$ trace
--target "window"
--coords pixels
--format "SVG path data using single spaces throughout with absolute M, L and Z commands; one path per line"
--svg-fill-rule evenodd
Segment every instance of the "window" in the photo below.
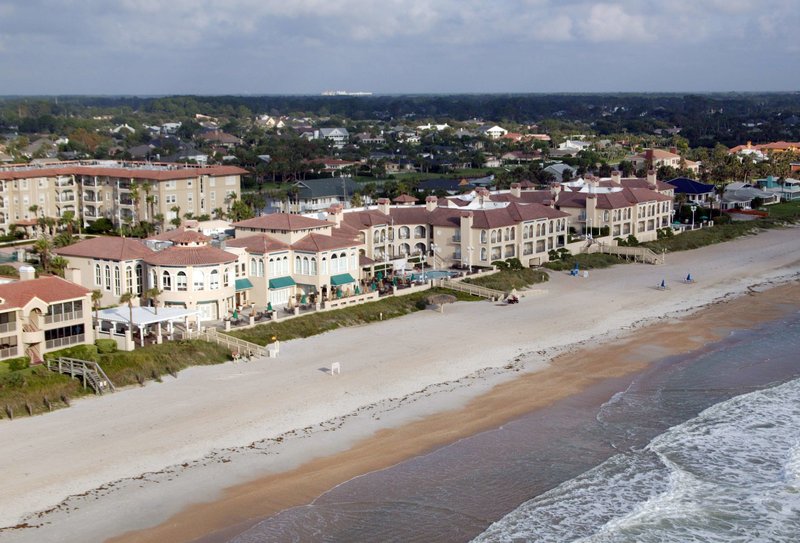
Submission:
M 133 277 L 133 269 L 129 265 L 126 269 L 126 291 L 132 293 L 134 292 Z
M 193 291 L 199 291 L 204 290 L 205 286 L 205 276 L 203 271 L 199 270 L 195 270 L 193 273 Z
M 493 230 L 491 234 L 491 243 L 496 243 L 497 241 L 497 232 Z
M 143 287 L 143 267 L 141 263 L 136 265 L 135 272 L 136 270 L 136 293 L 141 296 Z M 154 283 L 154 287 L 156 286 Z
M 426 237 L 426 230 L 424 226 L 416 226 L 414 232 L 415 237 L 418 238 L 422 238 Z
M 480 253 L 480 260 L 482 261 L 486 261 L 487 259 L 487 249 L 484 247 L 482 247 Z
M 102 275 L 101 266 L 97 263 L 95 266 L 95 285 L 98 286 L 102 286 Z
M 405 243 L 401 243 L 399 247 L 399 251 L 402 256 L 407 256 L 410 252 L 410 248 L 409 244 Z
M 300 256 L 296 256 L 295 259 L 294 272 L 297 273 L 301 273 L 301 260 Z
M 115 265 L 114 272 L 114 295 L 121 295 L 121 275 L 119 267 Z
M 304 257 L 302 261 L 302 274 L 305 275 L 309 275 L 309 261 L 308 257 Z
M 270 278 L 271 277 L 275 277 L 277 274 L 276 263 L 274 259 L 270 257 L 268 264 L 268 269 Z
M 310 275 L 316 275 L 318 274 L 317 265 L 317 261 L 315 257 L 312 257 L 310 263 Z
M 322 266 L 321 273 L 324 275 L 328 274 L 328 263 L 326 257 L 323 257 L 322 260 Z
M 162 290 L 167 291 L 171 291 L 172 289 L 172 284 L 170 272 L 165 270 L 162 274 Z
M 250 275 L 252 276 L 256 276 L 257 274 L 257 266 L 256 259 L 251 257 L 250 262 Z
M 177 273 L 177 281 L 176 279 L 177 287 L 177 291 L 187 291 L 187 277 L 185 272 L 181 271 Z
M 211 271 L 210 276 L 210 288 L 211 290 L 215 290 L 219 289 L 219 274 L 218 270 L 215 269 Z
M 482 244 L 487 242 L 487 232 L 486 230 L 482 230 L 480 234 L 480 243 L 482 243 Z
M 259 258 L 257 262 L 258 270 L 258 274 L 256 274 L 260 277 L 264 277 L 264 263 L 263 259 Z
M 111 275 L 110 266 L 106 264 L 105 269 L 105 290 L 110 291 L 111 291 Z
M 398 234 L 400 239 L 408 239 L 410 236 L 410 230 L 408 227 L 404 226 L 399 229 L 399 230 Z
M 223 285 L 224 287 L 228 287 L 230 285 L 230 281 L 231 269 L 227 266 L 224 271 L 223 278 Z

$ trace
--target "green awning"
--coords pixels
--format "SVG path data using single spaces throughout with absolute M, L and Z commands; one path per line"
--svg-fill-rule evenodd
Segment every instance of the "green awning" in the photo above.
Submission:
M 250 280 L 246 278 L 240 279 L 235 279 L 235 290 L 240 291 L 253 288 L 253 286 Z
M 348 272 L 343 274 L 335 275 L 331 277 L 331 285 L 334 286 L 344 285 L 345 284 L 355 282 L 355 280 Z
M 287 276 L 269 280 L 269 289 L 280 289 L 285 288 L 296 285 L 296 283 L 291 277 Z

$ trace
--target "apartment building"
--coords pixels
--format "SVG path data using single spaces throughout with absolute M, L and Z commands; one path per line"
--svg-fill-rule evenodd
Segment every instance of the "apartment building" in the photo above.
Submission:
M 36 278 L 33 268 L 23 266 L 20 270 L 20 280 L 0 284 L 0 360 L 24 356 L 28 356 L 32 363 L 40 363 L 44 353 L 79 344 L 91 344 L 94 340 L 91 319 L 91 295 L 88 289 L 55 276 Z
M 232 195 L 241 196 L 241 176 L 246 170 L 231 166 L 203 166 L 182 164 L 103 161 L 79 161 L 46 164 L 42 166 L 16 165 L 0 167 L 0 233 L 5 233 L 12 224 L 42 216 L 60 217 L 70 210 L 86 224 L 101 217 L 109 218 L 116 227 L 142 220 L 153 221 L 162 215 L 166 224 L 179 213 L 210 214 L 216 207 L 226 208 Z

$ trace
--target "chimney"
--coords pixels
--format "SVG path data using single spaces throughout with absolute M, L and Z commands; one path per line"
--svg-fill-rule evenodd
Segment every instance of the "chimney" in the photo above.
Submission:
M 425 202 L 426 211 L 431 212 L 435 210 L 437 208 L 438 204 L 438 198 L 435 196 L 427 196 Z
M 520 198 L 521 196 L 521 184 L 519 183 L 512 183 L 510 186 L 510 192 L 513 197 Z
M 675 154 L 677 155 L 678 153 L 677 147 L 673 146 L 669 148 L 670 153 Z
M 328 212 L 328 216 L 327 218 L 329 222 L 333 222 L 336 228 L 340 228 L 343 216 L 343 206 L 340 204 L 334 204 L 330 206 Z
M 460 238 L 464 244 L 465 243 L 469 246 L 472 240 L 472 230 L 474 218 L 473 212 L 470 211 L 465 214 L 461 215 L 460 220 Z M 464 254 L 464 250 L 462 250 L 462 255 Z
M 611 181 L 617 184 L 621 184 L 621 172 L 618 170 L 614 170 L 611 174 Z
M 35 279 L 36 275 L 35 269 L 31 266 L 21 266 L 19 269 L 19 275 L 20 281 L 25 281 Z
M 654 160 L 654 153 L 652 148 L 645 150 L 645 159 L 649 166 L 652 166 L 652 164 Z
M 647 174 L 647 178 L 648 187 L 653 190 L 657 189 L 657 182 L 656 171 L 651 169 L 652 170 L 648 170 Z
M 378 210 L 382 213 L 388 215 L 390 214 L 390 200 L 387 198 L 380 198 L 377 202 Z
M 599 227 L 596 220 L 595 220 L 597 200 L 595 194 L 588 194 L 586 198 L 586 225 L 588 230 L 588 228 L 591 223 L 591 227 L 595 228 Z
M 562 189 L 561 185 L 559 184 L 555 184 L 551 186 L 551 190 L 550 190 L 552 197 L 553 201 L 557 200 L 558 197 Z
M 65 279 L 69 281 L 78 285 L 82 285 L 81 278 L 82 280 L 81 270 L 78 268 L 67 268 L 64 275 Z

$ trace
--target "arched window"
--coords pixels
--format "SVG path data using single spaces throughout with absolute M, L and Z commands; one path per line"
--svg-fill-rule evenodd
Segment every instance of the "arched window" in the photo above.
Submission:
M 97 263 L 95 266 L 95 285 L 98 286 L 102 286 L 102 275 L 101 266 Z
M 171 276 L 169 272 L 170 271 L 165 270 L 162 274 L 162 290 L 167 291 L 171 291 L 172 289 L 172 285 Z
M 252 276 L 256 276 L 257 274 L 257 268 L 256 259 L 251 257 L 250 262 L 250 275 Z
M 482 247 L 480 253 L 480 260 L 482 261 L 486 261 L 487 259 L 487 249 L 484 247 Z
M 484 244 L 487 242 L 487 232 L 486 230 L 482 230 L 480 234 L 480 241 L 483 245 Z
M 339 255 L 339 271 L 342 272 L 346 272 L 348 269 L 347 255 L 344 252 Z
M 205 286 L 205 273 L 201 270 L 194 270 L 193 275 L 193 291 L 199 291 L 204 290 Z
M 263 278 L 264 274 L 264 262 L 263 258 L 259 258 L 257 262 L 258 268 L 258 276 Z
M 330 273 L 335 275 L 338 271 L 338 258 L 336 254 L 332 254 L 330 258 Z
M 227 288 L 230 284 L 230 277 L 231 271 L 229 267 L 224 268 L 223 277 L 223 286 Z
M 141 263 L 140 263 L 135 266 L 136 284 L 136 291 L 138 295 L 141 295 L 143 290 L 143 267 Z
M 272 277 L 276 276 L 276 271 L 275 260 L 271 257 L 268 262 L 268 266 L 269 276 Z
M 305 275 L 309 275 L 309 261 L 308 257 L 303 257 L 302 264 L 302 274 Z
M 317 263 L 316 257 L 312 257 L 310 261 L 310 275 L 314 276 L 318 274 Z
M 401 256 L 405 256 L 409 254 L 410 252 L 410 248 L 409 244 L 405 243 L 401 243 L 399 247 Z
M 288 275 L 289 271 L 289 261 L 288 256 L 284 256 L 281 262 L 281 274 L 284 275 Z
M 512 227 L 510 230 L 510 240 L 515 240 L 515 233 L 516 229 Z
M 126 291 L 134 293 L 133 276 L 133 269 L 129 265 L 126 269 Z
M 497 241 L 497 231 L 493 230 L 491 233 L 491 243 L 496 243 Z
M 398 233 L 400 239 L 408 239 L 410 235 L 410 231 L 409 227 L 405 226 L 401 226 Z
M 328 274 L 328 262 L 326 257 L 323 257 L 322 260 L 322 268 L 321 273 L 324 275 Z
M 121 295 L 121 276 L 119 267 L 115 265 L 114 270 L 114 291 L 115 295 Z
M 426 237 L 426 230 L 424 226 L 416 226 L 414 232 L 415 237 L 418 238 L 422 238 Z
M 219 273 L 217 269 L 215 269 L 211 271 L 210 276 L 210 283 L 209 287 L 211 290 L 215 290 L 219 289 Z
M 187 291 L 187 277 L 185 272 L 179 271 L 177 274 L 177 291 Z
M 111 291 L 111 275 L 110 266 L 106 264 L 105 269 L 105 288 L 107 291 Z
M 300 256 L 296 256 L 295 258 L 294 271 L 296 273 L 301 273 L 302 270 L 301 265 L 301 260 Z
M 426 247 L 424 243 L 417 243 L 414 248 L 415 253 L 417 253 L 421 254 L 426 252 Z
M 359 264 L 358 258 L 358 254 L 356 252 L 352 252 L 351 255 L 351 265 L 350 269 L 353 270 L 358 270 Z

